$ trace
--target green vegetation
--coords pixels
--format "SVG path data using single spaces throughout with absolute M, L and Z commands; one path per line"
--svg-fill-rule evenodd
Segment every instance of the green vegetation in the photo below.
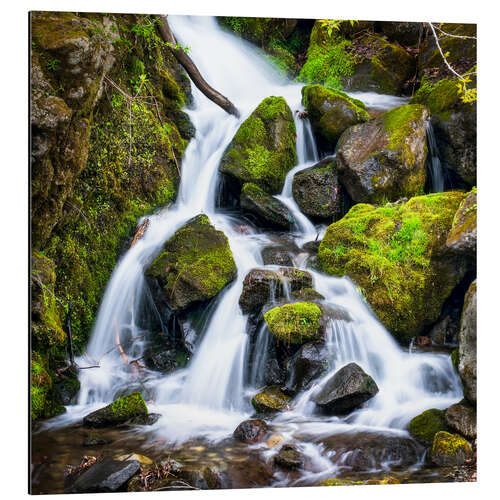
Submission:
M 265 413 L 279 411 L 286 409 L 291 400 L 291 398 L 282 393 L 278 386 L 271 386 L 254 396 L 251 401 L 253 406 L 257 412 Z
M 433 409 L 429 409 L 412 419 L 409 424 L 409 432 L 415 439 L 425 444 L 429 445 L 433 442 L 435 434 L 439 432 L 448 430 L 445 418 L 445 413 L 443 410 Z

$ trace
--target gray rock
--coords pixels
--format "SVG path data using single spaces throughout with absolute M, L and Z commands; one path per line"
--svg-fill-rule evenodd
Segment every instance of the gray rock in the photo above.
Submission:
M 464 400 L 449 407 L 445 412 L 445 419 L 447 424 L 453 431 L 457 432 L 469 440 L 475 439 L 477 435 L 476 410 Z
M 302 345 L 295 355 L 287 361 L 287 372 L 286 389 L 295 394 L 305 389 L 309 388 L 313 381 L 321 375 L 327 367 L 326 354 L 326 349 L 324 343 L 320 342 L 312 342 Z
M 244 421 L 238 425 L 233 434 L 236 439 L 242 442 L 249 444 L 253 444 L 261 442 L 265 439 L 265 437 L 267 430 L 267 424 L 263 420 L 255 419 L 250 419 Z

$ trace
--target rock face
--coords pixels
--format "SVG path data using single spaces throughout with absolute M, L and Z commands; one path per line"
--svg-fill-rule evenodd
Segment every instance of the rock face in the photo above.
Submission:
M 302 102 L 308 114 L 309 119 L 314 132 L 327 145 L 325 149 L 333 151 L 336 143 L 344 130 L 353 125 L 367 121 L 371 118 L 365 109 L 365 105 L 361 101 L 351 98 L 346 94 L 340 91 L 329 89 L 320 85 L 309 85 L 302 88 Z
M 258 443 L 264 441 L 267 430 L 267 424 L 263 420 L 251 419 L 245 421 L 238 425 L 233 434 L 234 437 L 240 441 L 249 444 L 253 444 Z
M 382 33 L 391 41 L 397 42 L 405 46 L 412 46 L 417 44 L 419 40 L 421 30 L 423 30 L 423 24 L 416 22 L 392 22 L 382 21 L 381 24 Z
M 462 313 L 459 337 L 459 372 L 462 382 L 465 396 L 468 401 L 475 405 L 477 398 L 476 392 L 477 378 L 477 297 L 476 279 L 470 286 L 466 294 Z
M 449 428 L 463 436 L 469 440 L 475 439 L 477 435 L 476 410 L 464 400 L 449 407 L 445 412 L 445 419 Z
M 135 392 L 129 395 L 119 398 L 109 405 L 93 412 L 84 417 L 83 422 L 84 426 L 89 427 L 103 427 L 114 426 L 125 422 L 135 417 L 148 415 L 148 410 L 140 392 Z
M 313 381 L 319 377 L 324 372 L 327 367 L 327 355 L 325 345 L 320 342 L 311 342 L 303 345 L 287 363 L 287 373 L 286 386 L 287 390 L 295 394 L 310 387 Z
M 258 413 L 272 413 L 277 411 L 281 411 L 286 409 L 290 402 L 291 398 L 282 393 L 278 386 L 270 386 L 265 389 L 253 397 L 251 401 L 252 405 Z
M 68 493 L 95 493 L 116 492 L 122 490 L 133 475 L 140 471 L 140 463 L 136 460 L 121 461 L 117 460 L 105 460 L 94 465 L 80 475 L 69 489 Z
M 295 146 L 295 128 L 292 113 L 283 97 L 269 97 L 264 99 L 250 116 L 240 127 L 225 152 L 219 166 L 221 172 L 229 177 L 235 186 L 234 191 L 239 193 L 239 189 L 246 182 L 255 184 L 271 195 L 281 192 L 287 172 L 296 165 L 297 160 Z
M 475 257 L 477 244 L 477 190 L 473 189 L 464 200 L 460 206 L 455 216 L 452 228 L 448 236 L 446 244 L 448 248 L 457 253 L 470 256 Z
M 461 192 L 445 192 L 412 198 L 407 203 L 391 204 L 376 208 L 365 204 L 355 205 L 342 219 L 330 225 L 321 243 L 318 254 L 318 264 L 321 271 L 338 276 L 348 275 L 361 289 L 368 302 L 382 323 L 401 342 L 408 343 L 412 337 L 420 335 L 438 320 L 445 301 L 464 276 L 467 267 L 462 258 L 447 251 L 445 243 L 457 209 L 466 195 Z
M 361 367 L 355 363 L 349 363 L 336 372 L 326 383 L 318 394 L 313 397 L 315 403 L 323 410 L 333 415 L 340 415 L 348 413 L 370 399 L 378 393 L 378 388 L 373 378 L 364 372 Z
M 278 339 L 285 343 L 298 344 L 302 344 L 312 340 L 316 340 L 320 338 L 322 334 L 322 312 L 318 304 L 301 302 L 300 303 L 288 304 L 278 307 L 273 308 L 265 313 L 264 318 L 271 333 Z
M 224 233 L 215 229 L 206 215 L 198 215 L 189 221 L 174 234 L 165 244 L 163 250 L 146 272 L 146 275 L 157 280 L 163 291 L 165 299 L 170 308 L 174 310 L 183 309 L 197 302 L 207 300 L 213 297 L 235 278 L 237 273 L 236 265 L 230 249 L 228 241 Z
M 419 105 L 405 105 L 387 112 L 363 124 L 353 126 L 345 131 L 338 142 L 337 159 L 337 167 L 340 181 L 355 202 L 380 203 L 384 200 L 394 201 L 402 197 L 409 197 L 423 192 L 426 176 L 426 164 L 427 152 L 426 131 L 429 114 L 426 107 Z
M 315 220 L 331 222 L 340 218 L 342 211 L 342 198 L 341 187 L 339 183 L 336 166 L 336 160 L 332 159 L 325 159 L 312 167 L 298 172 L 294 177 L 292 187 L 293 197 L 302 212 L 309 217 Z
M 449 466 L 462 465 L 468 459 L 472 457 L 473 451 L 470 443 L 460 436 L 456 434 L 451 434 L 442 430 L 435 435 L 430 455 L 432 462 L 440 466 Z
M 293 227 L 294 221 L 293 216 L 287 207 L 279 200 L 266 192 L 254 183 L 245 183 L 242 188 L 240 196 L 240 205 L 244 212 L 247 212 L 256 218 L 257 223 L 264 228 L 274 229 L 289 230 Z
M 445 431 L 449 430 L 445 417 L 445 412 L 442 410 L 434 409 L 430 409 L 425 411 L 421 414 L 413 418 L 409 423 L 409 432 L 415 439 L 425 445 L 431 445 L 433 442 L 435 434 L 441 431 Z

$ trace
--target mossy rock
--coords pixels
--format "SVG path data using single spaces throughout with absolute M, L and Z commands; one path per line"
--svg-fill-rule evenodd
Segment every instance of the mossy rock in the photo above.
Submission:
M 264 318 L 271 333 L 278 339 L 286 343 L 301 344 L 317 339 L 321 336 L 322 324 L 322 312 L 319 306 L 313 303 L 300 302 L 292 304 L 288 304 L 278 307 L 273 308 L 265 313 Z
M 267 97 L 258 106 L 249 117 L 243 122 L 223 155 L 219 168 L 222 173 L 227 175 L 238 187 L 247 182 L 255 184 L 270 194 L 277 194 L 282 190 L 287 172 L 297 164 L 295 141 L 295 126 L 291 110 L 283 97 Z M 239 188 L 234 190 L 239 192 Z
M 213 297 L 237 276 L 236 265 L 227 238 L 223 232 L 215 229 L 206 215 L 199 215 L 186 222 L 165 244 L 163 250 L 148 269 L 146 275 L 157 280 L 163 291 L 165 299 L 170 308 L 174 310 L 183 309 L 197 302 L 207 300 Z
M 270 386 L 254 396 L 251 401 L 252 405 L 258 413 L 271 413 L 285 410 L 291 401 L 291 398 L 282 393 L 278 386 Z
M 362 485 L 364 481 L 359 481 L 347 479 L 337 478 L 331 478 L 322 481 L 315 485 L 318 486 L 345 486 Z
M 294 299 L 300 301 L 320 301 L 325 299 L 325 297 L 314 289 L 312 288 L 303 288 L 291 294 Z
M 83 422 L 84 426 L 89 427 L 105 427 L 119 425 L 135 417 L 148 415 L 148 410 L 143 398 L 139 392 L 135 392 L 130 395 L 118 398 L 112 403 L 102 408 L 91 413 L 84 417 Z
M 432 444 L 436 433 L 449 430 L 445 417 L 445 413 L 443 410 L 433 409 L 429 409 L 412 419 L 409 423 L 409 432 L 415 439 L 423 444 L 428 445 Z
M 435 435 L 430 455 L 432 462 L 439 466 L 456 466 L 463 465 L 467 459 L 472 458 L 473 452 L 470 443 L 458 434 L 451 434 L 445 431 L 441 431 Z
M 408 197 L 423 193 L 426 177 L 427 141 L 426 131 L 429 113 L 426 107 L 421 105 L 404 105 L 389 111 L 365 123 L 351 127 L 342 134 L 337 147 L 337 168 L 340 181 L 354 201 L 364 203 L 380 203 L 387 200 L 394 201 L 402 197 Z
M 368 204 L 357 204 L 340 220 L 329 226 L 319 248 L 318 263 L 320 270 L 330 275 L 341 276 L 347 275 L 355 282 L 377 316 L 387 329 L 402 343 L 408 344 L 412 337 L 421 334 L 439 319 L 444 302 L 465 274 L 467 265 L 460 257 L 446 253 L 445 243 L 457 210 L 466 193 L 454 191 L 415 197 L 407 202 L 376 207 Z
M 309 85 L 302 88 L 302 103 L 306 110 L 314 132 L 328 145 L 331 151 L 333 151 L 336 143 L 344 130 L 351 126 L 368 121 L 370 117 L 361 101 L 353 99 L 346 94 L 337 90 L 329 89 L 321 85 Z
M 452 227 L 447 239 L 446 246 L 456 253 L 475 257 L 477 244 L 477 190 L 473 189 L 462 202 L 454 218 Z

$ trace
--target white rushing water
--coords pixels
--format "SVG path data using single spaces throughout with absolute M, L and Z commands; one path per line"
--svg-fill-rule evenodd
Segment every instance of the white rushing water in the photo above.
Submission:
M 260 250 L 272 242 L 268 235 L 249 230 L 242 232 L 234 219 L 215 209 L 219 161 L 241 123 L 266 96 L 284 96 L 293 112 L 301 109 L 301 85 L 282 81 L 261 55 L 248 44 L 221 30 L 213 18 L 169 16 L 169 22 L 179 41 L 190 47 L 190 54 L 207 81 L 234 102 L 241 113 L 241 120 L 229 115 L 207 99 L 193 86 L 194 107 L 187 111 L 196 129 L 196 135 L 187 148 L 182 163 L 182 176 L 177 203 L 149 217 L 150 223 L 144 237 L 125 253 L 118 263 L 106 290 L 85 356 L 76 360 L 80 366 L 101 366 L 80 371 L 81 388 L 78 404 L 68 407 L 67 414 L 54 420 L 57 425 L 62 425 L 110 402 L 120 394 L 139 383 L 134 372 L 124 363 L 116 346 L 117 334 L 130 360 L 140 358 L 144 345 L 143 336 L 147 333 L 138 316 L 147 293 L 144 271 L 156 256 L 164 242 L 187 220 L 200 213 L 206 213 L 213 224 L 227 235 L 238 269 L 237 279 L 219 295 L 189 364 L 184 369 L 165 375 L 149 372 L 141 383 L 150 395 L 149 410 L 161 413 L 163 417 L 151 428 L 153 433 L 178 444 L 196 435 L 215 440 L 229 436 L 238 424 L 253 412 L 248 401 L 257 388 L 245 387 L 245 362 L 249 345 L 246 329 L 247 317 L 241 313 L 238 303 L 244 277 L 253 268 L 263 266 Z M 459 381 L 447 356 L 436 354 L 411 354 L 403 351 L 374 316 L 349 279 L 330 277 L 312 271 L 315 289 L 325 297 L 325 304 L 342 308 L 350 320 L 332 320 L 328 327 L 329 371 L 314 387 L 297 396 L 290 411 L 275 418 L 275 424 L 289 441 L 299 439 L 299 434 L 326 435 L 359 429 L 401 433 L 411 418 L 428 407 L 445 408 L 462 397 Z M 315 416 L 311 397 L 337 369 L 353 360 L 376 379 L 380 391 L 369 403 L 346 418 Z M 312 240 L 322 231 L 300 212 L 292 196 L 293 175 L 319 160 L 309 121 L 296 118 L 298 165 L 288 175 L 282 192 L 278 197 L 292 212 L 296 221 L 294 237 L 297 245 Z M 314 465 L 315 473 L 321 473 L 331 463 L 320 444 L 305 441 L 301 446 Z M 357 93 L 356 97 L 375 107 L 386 109 L 404 103 L 401 99 L 369 93 Z M 254 360 L 258 367 L 264 366 L 268 332 L 264 327 L 259 334 Z M 255 368 L 250 380 L 259 380 Z

